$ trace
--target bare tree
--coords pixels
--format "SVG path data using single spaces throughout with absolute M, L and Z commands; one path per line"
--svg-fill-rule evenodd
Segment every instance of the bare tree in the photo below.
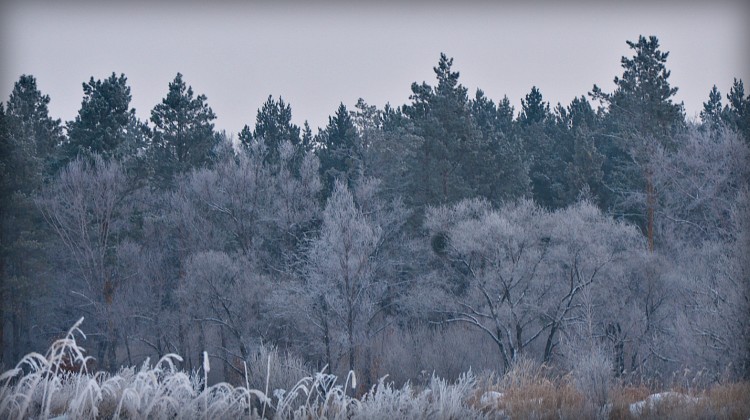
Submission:
M 191 269 L 188 263 L 198 257 L 212 261 L 225 260 L 216 256 L 223 255 L 257 278 L 280 279 L 287 276 L 295 262 L 296 249 L 306 236 L 319 212 L 317 197 L 320 186 L 317 158 L 311 152 L 295 161 L 298 150 L 286 141 L 279 146 L 279 163 L 272 164 L 263 159 L 266 152 L 262 143 L 255 144 L 251 150 L 241 150 L 236 154 L 228 154 L 212 168 L 193 171 L 178 183 L 177 190 L 171 198 L 172 216 L 176 238 L 175 258 L 179 267 L 176 288 L 180 290 L 193 290 L 192 295 L 183 293 L 178 300 L 180 311 L 178 334 L 179 345 L 186 354 L 199 354 L 190 351 L 190 324 L 203 328 L 207 317 L 189 296 L 202 293 L 225 294 L 235 308 L 240 307 L 244 294 L 230 293 L 226 282 L 212 292 L 208 287 L 215 284 L 204 281 L 200 283 L 207 290 L 197 291 L 188 276 L 191 270 L 195 272 L 196 266 Z M 211 301 L 209 311 L 220 310 L 221 317 L 212 312 L 213 325 L 221 325 L 220 331 L 236 339 L 240 346 L 239 356 L 247 358 L 247 333 L 266 334 L 257 330 L 258 324 L 240 326 L 220 304 L 225 302 L 218 298 Z M 247 315 L 256 321 L 263 310 L 255 305 Z M 220 252 L 209 259 L 206 252 Z
M 181 293 L 184 302 L 188 305 L 185 312 L 202 325 L 218 326 L 219 345 L 209 346 L 219 351 L 211 354 L 224 360 L 225 378 L 229 375 L 229 369 L 238 367 L 231 362 L 237 360 L 250 360 L 250 337 L 256 334 L 260 313 L 260 306 L 264 298 L 269 294 L 270 284 L 266 278 L 253 272 L 252 267 L 243 266 L 243 260 L 219 251 L 207 251 L 191 255 L 186 264 L 186 276 Z
M 680 148 L 673 152 L 660 151 L 656 158 L 659 162 L 655 176 L 655 182 L 659 195 L 660 230 L 664 239 L 661 250 L 665 258 L 671 261 L 682 307 L 681 324 L 676 327 L 683 338 L 678 358 L 684 363 L 696 364 L 718 373 L 730 366 L 733 374 L 747 375 L 750 364 L 750 349 L 746 346 L 750 338 L 750 290 L 747 267 L 749 257 L 747 237 L 750 181 L 750 150 L 739 134 L 719 126 L 716 130 L 691 129 L 686 134 Z
M 544 361 L 549 361 L 558 342 L 559 332 L 580 319 L 581 295 L 591 287 L 607 287 L 598 283 L 618 270 L 618 264 L 629 251 L 640 244 L 638 233 L 631 227 L 607 218 L 593 205 L 584 203 L 553 213 L 547 212 L 529 201 L 522 201 L 494 210 L 485 202 L 473 200 L 429 211 L 426 224 L 432 238 L 433 250 L 438 258 L 443 261 L 441 289 L 444 294 L 444 307 L 437 310 L 443 316 L 439 322 L 464 322 L 483 331 L 496 343 L 506 369 L 521 353 L 536 348 Z
M 96 154 L 91 160 L 77 159 L 62 170 L 58 178 L 45 188 L 38 199 L 37 203 L 46 221 L 53 229 L 68 252 L 67 257 L 74 267 L 74 274 L 80 281 L 71 286 L 70 293 L 84 301 L 82 306 L 93 318 L 94 323 L 100 330 L 99 359 L 106 362 L 110 370 L 116 369 L 116 351 L 118 339 L 117 320 L 113 311 L 113 303 L 119 298 L 119 291 L 125 280 L 116 273 L 116 247 L 124 235 L 129 216 L 130 208 L 127 198 L 128 189 L 125 175 L 119 164 L 113 161 L 106 161 Z

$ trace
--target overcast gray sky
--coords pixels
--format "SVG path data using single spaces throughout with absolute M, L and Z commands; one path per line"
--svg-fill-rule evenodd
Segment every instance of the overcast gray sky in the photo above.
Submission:
M 0 5 L 1 46 L 0 97 L 4 102 L 21 73 L 36 75 L 40 89 L 51 97 L 50 114 L 65 121 L 75 118 L 83 95 L 81 84 L 92 76 L 103 79 L 113 72 L 125 73 L 132 89 L 133 105 L 142 119 L 147 119 L 151 109 L 167 94 L 168 84 L 179 70 L 197 93 L 204 93 L 218 117 L 216 127 L 236 133 L 247 123 L 254 123 L 256 112 L 268 95 L 281 96 L 291 105 L 296 124 L 308 119 L 313 128 L 324 126 L 340 101 L 351 108 L 359 97 L 381 108 L 387 101 L 396 106 L 408 102 L 411 82 L 434 81 L 433 69 L 441 51 L 454 58 L 454 66 L 472 95 L 478 86 L 496 101 L 506 93 L 518 112 L 521 98 L 536 84 L 548 102 L 567 104 L 576 96 L 588 93 L 595 82 L 606 91 L 613 90 L 613 77 L 621 74 L 620 57 L 630 53 L 625 40 L 636 40 L 639 34 L 658 36 L 663 50 L 670 51 L 668 66 L 672 71 L 671 84 L 680 88 L 676 100 L 684 101 L 689 118 L 697 115 L 713 83 L 726 95 L 735 76 L 750 84 L 748 65 L 748 9 L 744 1 L 666 2 L 509 2 L 402 3 L 328 2 L 177 2 L 122 2 L 11 0 Z

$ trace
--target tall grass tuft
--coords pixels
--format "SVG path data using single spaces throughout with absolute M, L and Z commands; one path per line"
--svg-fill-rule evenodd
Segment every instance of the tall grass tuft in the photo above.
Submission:
M 34 353 L 27 355 L 12 369 L 0 375 L 0 419 L 47 418 L 62 416 L 72 419 L 110 418 L 115 419 L 239 419 L 370 419 L 393 418 L 416 419 L 496 419 L 500 418 L 549 419 L 609 418 L 614 419 L 647 418 L 687 418 L 747 419 L 750 415 L 750 382 L 718 384 L 705 388 L 675 389 L 659 392 L 643 387 L 624 387 L 604 377 L 608 365 L 605 360 L 592 360 L 566 375 L 554 374 L 550 369 L 529 359 L 519 358 L 504 376 L 484 373 L 479 379 L 469 370 L 452 383 L 434 374 L 422 384 L 414 385 L 408 382 L 400 388 L 382 378 L 359 398 L 354 397 L 358 379 L 353 371 L 343 378 L 324 372 L 311 373 L 301 360 L 271 347 L 261 347 L 256 355 L 242 363 L 245 370 L 243 387 L 222 382 L 208 386 L 207 375 L 211 368 L 207 356 L 200 371 L 188 374 L 175 368 L 181 357 L 174 354 L 166 355 L 154 364 L 147 360 L 139 367 L 126 367 L 113 374 L 87 371 L 87 356 L 76 340 L 84 336 L 79 328 L 81 319 L 59 340 L 55 341 L 45 355 Z M 70 365 L 81 367 L 77 371 L 69 369 Z

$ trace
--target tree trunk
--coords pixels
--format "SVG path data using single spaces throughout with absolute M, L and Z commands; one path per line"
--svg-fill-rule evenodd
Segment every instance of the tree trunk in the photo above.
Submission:
M 128 366 L 133 366 L 132 357 L 131 351 L 129 343 L 129 337 L 127 333 L 126 333 L 123 338 L 124 338 L 124 342 L 126 350 L 128 363 Z
M 117 338 L 117 334 L 118 334 L 116 329 L 112 329 L 112 334 L 109 339 L 108 348 L 108 353 L 109 371 L 113 373 L 117 371 L 117 359 L 116 354 L 118 341 Z
M 647 190 L 647 234 L 649 251 L 653 253 L 654 247 L 654 222 L 655 198 L 655 190 L 653 184 L 651 171 L 649 169 L 646 174 Z
M 0 257 L 0 366 L 3 366 L 5 349 L 7 348 L 4 338 L 5 312 L 6 305 L 5 298 L 5 258 Z
M 545 345 L 544 355 L 543 360 L 544 363 L 548 363 L 551 358 L 551 352 L 552 352 L 554 336 L 556 332 L 558 327 L 557 323 L 553 323 Z
M 355 347 L 353 333 L 354 335 L 353 322 L 353 312 L 352 314 L 353 309 L 350 309 L 347 321 L 348 338 L 349 354 L 349 371 L 353 371 L 354 367 Z
M 229 353 L 227 350 L 227 346 L 226 335 L 224 329 L 224 327 L 220 327 L 220 340 L 224 355 L 224 359 L 222 365 L 222 372 L 223 376 L 222 381 L 228 381 L 229 375 L 229 367 L 227 366 L 229 362 Z
M 16 363 L 21 357 L 21 321 L 18 314 L 19 310 L 16 306 L 11 316 L 12 321 L 11 325 L 12 333 L 12 353 L 11 360 Z

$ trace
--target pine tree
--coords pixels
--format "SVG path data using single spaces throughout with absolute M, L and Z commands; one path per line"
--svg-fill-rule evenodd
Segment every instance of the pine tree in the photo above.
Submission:
M 262 142 L 266 155 L 265 159 L 267 163 L 278 164 L 279 158 L 279 146 L 288 140 L 295 147 L 299 145 L 301 141 L 300 136 L 300 128 L 292 123 L 292 115 L 291 106 L 285 103 L 281 97 L 277 102 L 271 95 L 257 112 L 254 130 L 251 131 L 247 125 L 244 127 L 239 136 L 241 143 L 246 147 L 251 147 L 254 142 Z
M 727 96 L 729 103 L 725 110 L 725 118 L 730 125 L 738 129 L 743 135 L 746 141 L 750 145 L 750 95 L 745 96 L 744 87 L 742 80 L 735 79 L 729 94 Z
M 16 360 L 30 348 L 24 348 L 29 339 L 29 327 L 35 320 L 31 319 L 30 308 L 34 301 L 45 296 L 37 290 L 46 290 L 44 279 L 38 275 L 47 269 L 44 248 L 48 233 L 33 201 L 34 197 L 51 175 L 56 149 L 63 139 L 60 121 L 50 117 L 48 111 L 49 97 L 38 90 L 35 77 L 23 74 L 15 85 L 7 104 L 7 109 L 0 107 L 2 118 L 0 137 L 2 145 L 0 149 L 0 192 L 2 196 L 0 207 L 0 305 L 3 309 L 0 313 L 0 324 L 11 326 L 10 342 L 3 342 L 0 337 L 0 347 L 10 350 L 8 356 Z
M 709 97 L 708 101 L 703 103 L 703 110 L 699 113 L 704 126 L 708 127 L 713 130 L 717 130 L 722 122 L 723 109 L 721 101 L 721 95 L 715 84 L 709 93 Z
M 17 177 L 16 185 L 21 188 L 27 193 L 40 186 L 42 179 L 49 176 L 55 158 L 56 148 L 64 141 L 60 119 L 54 120 L 49 116 L 48 105 L 51 99 L 39 91 L 34 77 L 29 75 L 22 75 L 14 87 L 7 104 L 7 128 L 11 147 L 16 156 L 13 160 L 17 163 L 13 168 L 9 168 L 9 176 Z
M 305 152 L 313 150 L 313 146 L 314 138 L 311 129 L 307 120 L 304 121 L 301 137 L 301 144 L 302 148 Z
M 630 137 L 639 136 L 652 138 L 666 145 L 670 144 L 672 135 L 684 127 L 684 114 L 683 105 L 673 103 L 673 98 L 679 89 L 670 85 L 668 79 L 672 73 L 665 67 L 669 52 L 661 52 L 658 39 L 654 36 L 647 38 L 640 36 L 638 42 L 627 41 L 628 46 L 635 52 L 633 58 L 622 57 L 621 64 L 624 71 L 621 77 L 614 77 L 616 88 L 613 93 L 605 93 L 595 84 L 590 94 L 593 98 L 602 102 L 606 108 L 611 129 L 622 136 Z
M 473 170 L 472 184 L 476 192 L 496 204 L 528 195 L 530 189 L 526 153 L 520 140 L 516 135 L 512 126 L 513 108 L 505 96 L 499 108 L 478 89 L 474 98 L 471 102 L 471 113 L 475 124 L 482 137 L 481 141 L 477 142 L 478 147 L 472 150 Z
M 210 161 L 218 138 L 215 134 L 213 121 L 217 117 L 207 104 L 205 95 L 194 96 L 193 88 L 186 85 L 181 74 L 177 73 L 174 81 L 169 84 L 169 92 L 160 104 L 156 105 L 151 112 L 151 120 L 154 124 L 151 165 L 158 184 L 163 185 L 171 185 L 174 175 L 205 165 Z
M 533 86 L 529 94 L 525 95 L 525 99 L 521 99 L 522 105 L 522 110 L 519 116 L 519 123 L 526 126 L 545 122 L 550 115 L 550 108 L 549 103 L 544 101 L 540 90 L 535 86 Z
M 557 142 L 554 136 L 554 121 L 548 102 L 544 101 L 543 97 L 539 89 L 535 85 L 522 101 L 522 109 L 518 119 L 519 133 L 523 141 L 523 145 L 528 152 L 531 160 L 529 174 L 533 196 L 536 203 L 546 208 L 553 209 L 559 207 L 560 186 L 559 181 L 560 168 L 565 158 L 565 151 L 561 148 L 562 144 Z
M 453 60 L 441 53 L 438 65 L 433 68 L 439 83 L 434 88 L 425 83 L 412 83 L 411 104 L 403 108 L 403 112 L 413 123 L 413 133 L 423 139 L 415 169 L 420 190 L 416 192 L 416 205 L 421 208 L 425 205 L 453 202 L 472 195 L 471 178 L 474 174 L 466 173 L 477 169 L 472 163 L 472 153 L 481 137 L 472 119 L 466 88 L 458 83 L 459 73 L 452 71 Z
M 329 117 L 329 121 L 321 136 L 321 148 L 318 152 L 320 160 L 320 169 L 323 180 L 326 198 L 332 191 L 337 179 L 344 181 L 351 189 L 362 174 L 362 153 L 357 132 L 349 112 L 341 102 L 334 116 Z
M 119 159 L 133 157 L 143 150 L 147 131 L 147 126 L 138 120 L 135 114 L 135 109 L 129 108 L 131 99 L 130 88 L 127 84 L 127 79 L 123 73 L 118 77 L 113 72 L 110 77 L 104 80 L 96 80 L 92 77 L 89 82 L 83 84 L 84 96 L 81 107 L 75 119 L 67 123 L 69 141 L 65 146 L 63 162 L 67 162 L 79 155 L 89 156 L 93 154 L 98 154 L 107 159 L 114 157 Z
M 564 132 L 567 137 L 566 142 L 570 154 L 565 169 L 565 178 L 564 205 L 569 205 L 583 197 L 591 199 L 600 199 L 603 193 L 602 180 L 603 176 L 602 167 L 605 157 L 596 149 L 595 139 L 598 129 L 599 122 L 596 114 L 584 96 L 574 98 L 568 107 L 564 121 Z
M 669 53 L 660 51 L 658 39 L 654 36 L 647 38 L 640 36 L 638 42 L 627 41 L 628 46 L 635 52 L 632 58 L 622 57 L 623 76 L 614 78 L 616 89 L 612 94 L 605 93 L 595 84 L 590 96 L 604 105 L 606 135 L 600 136 L 598 147 L 607 158 L 604 165 L 605 185 L 614 193 L 605 198 L 606 205 L 622 215 L 641 214 L 635 218 L 641 225 L 652 249 L 654 240 L 654 223 L 655 193 L 652 180 L 652 171 L 649 161 L 659 147 L 675 149 L 677 136 L 685 127 L 683 105 L 672 102 L 678 89 L 669 84 L 670 71 L 665 67 Z

